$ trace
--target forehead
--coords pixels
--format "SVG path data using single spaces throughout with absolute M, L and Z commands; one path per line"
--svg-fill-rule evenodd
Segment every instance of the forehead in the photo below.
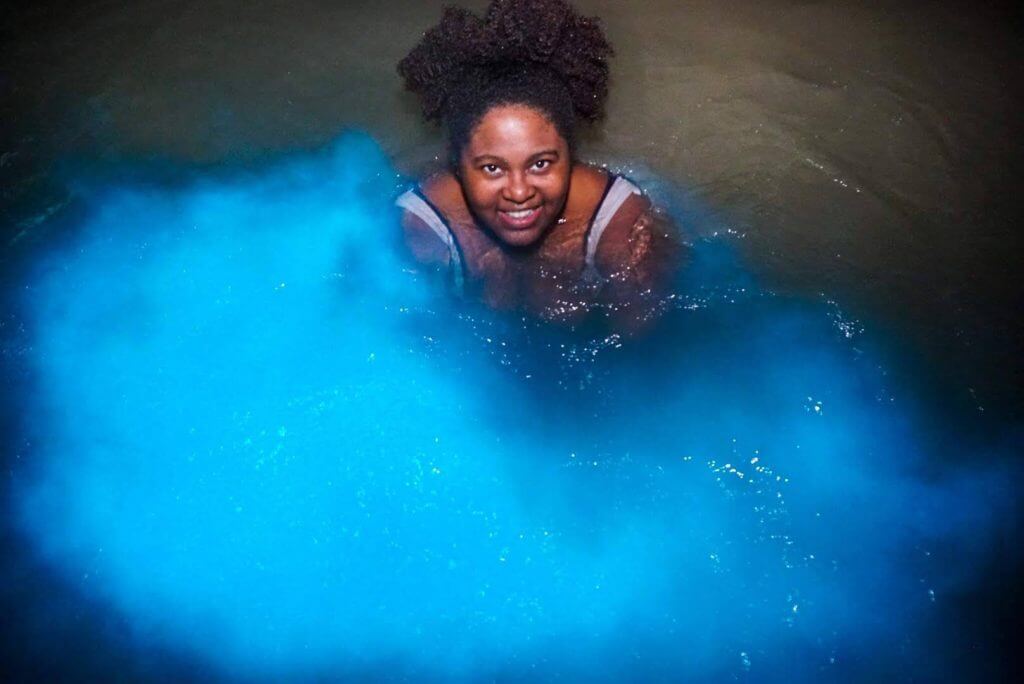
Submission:
M 501 105 L 488 111 L 473 130 L 468 141 L 466 151 L 471 156 L 478 156 L 490 154 L 505 157 L 559 147 L 566 144 L 556 128 L 546 115 L 531 107 L 520 105 Z

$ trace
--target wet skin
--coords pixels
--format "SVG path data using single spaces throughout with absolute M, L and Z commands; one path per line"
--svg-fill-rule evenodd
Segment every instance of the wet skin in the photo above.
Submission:
M 535 109 L 521 105 L 509 105 L 492 108 L 474 129 L 460 156 L 458 174 L 467 206 L 479 222 L 504 244 L 513 247 L 527 247 L 536 243 L 561 216 L 569 191 L 572 166 L 567 142 L 547 118 Z

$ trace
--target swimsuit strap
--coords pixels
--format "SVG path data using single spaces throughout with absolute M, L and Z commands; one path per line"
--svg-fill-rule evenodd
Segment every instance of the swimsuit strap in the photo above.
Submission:
M 611 220 L 622 205 L 631 195 L 641 195 L 640 189 L 622 176 L 615 175 L 610 177 L 603 196 L 594 215 L 586 235 L 584 278 L 589 281 L 601 280 L 601 276 L 595 264 L 597 250 L 601 237 Z
M 408 211 L 420 219 L 438 236 L 448 249 L 450 260 L 450 268 L 453 276 L 455 292 L 461 296 L 464 291 L 464 263 L 459 245 L 452 230 L 441 213 L 417 187 L 403 193 L 395 202 L 397 206 Z

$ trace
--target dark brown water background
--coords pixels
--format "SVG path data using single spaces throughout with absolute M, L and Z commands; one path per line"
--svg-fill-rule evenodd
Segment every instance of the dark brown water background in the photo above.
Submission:
M 982 432 L 1020 423 L 1024 401 L 1024 326 L 1021 267 L 1021 22 L 1010 6 L 960 2 L 743 0 L 721 1 L 653 0 L 630 2 L 579 0 L 582 11 L 602 17 L 617 52 L 607 120 L 585 135 L 580 156 L 665 179 L 693 204 L 713 213 L 684 227 L 693 234 L 729 229 L 750 269 L 776 291 L 834 300 L 845 312 L 892 339 L 908 362 L 896 371 L 917 377 L 942 411 L 975 416 L 964 429 Z M 415 100 L 403 91 L 393 66 L 439 16 L 442 2 L 145 0 L 26 4 L 6 11 L 0 22 L 0 280 L 9 290 L 29 257 L 53 240 L 76 203 L 61 171 L 117 175 L 141 162 L 204 173 L 256 165 L 280 155 L 323 147 L 349 126 L 370 132 L 404 173 L 415 173 L 442 152 L 440 131 L 421 122 Z M 979 611 L 991 611 L 1000 600 L 990 597 Z

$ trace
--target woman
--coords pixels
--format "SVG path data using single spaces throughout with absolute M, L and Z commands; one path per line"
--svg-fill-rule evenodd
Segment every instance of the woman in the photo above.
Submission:
M 650 320 L 670 280 L 678 252 L 669 227 L 638 188 L 624 178 L 576 161 L 573 136 L 578 120 L 595 121 L 603 115 L 611 49 L 596 19 L 582 17 L 564 0 L 493 0 L 483 20 L 461 8 L 450 8 L 397 67 L 408 89 L 420 96 L 426 119 L 443 121 L 449 137 L 449 167 L 398 198 L 406 243 L 418 262 L 449 274 L 456 290 L 501 309 L 522 309 L 552 320 L 578 322 L 590 311 L 601 311 L 633 330 Z

